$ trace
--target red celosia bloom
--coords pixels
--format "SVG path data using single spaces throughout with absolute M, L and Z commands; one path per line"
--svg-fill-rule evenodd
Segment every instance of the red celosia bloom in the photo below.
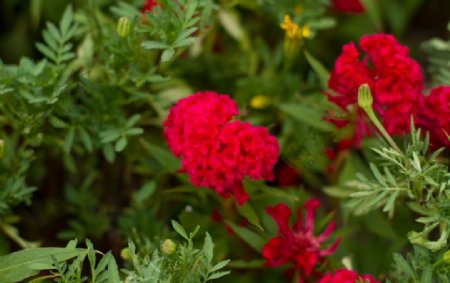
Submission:
M 164 123 L 164 135 L 169 146 L 175 155 L 182 158 L 182 172 L 189 174 L 191 183 L 195 185 L 212 188 L 225 197 L 234 196 L 240 205 L 249 199 L 242 185 L 242 180 L 246 176 L 256 180 L 271 180 L 273 176 L 272 169 L 278 159 L 279 147 L 277 140 L 264 127 L 256 127 L 246 122 L 236 121 L 230 122 L 233 116 L 238 114 L 237 104 L 226 95 L 221 95 L 211 92 L 201 92 L 181 100 L 172 108 L 167 119 Z
M 143 15 L 146 12 L 151 12 L 154 7 L 158 5 L 158 2 L 155 0 L 147 0 L 141 11 L 142 11 Z
M 180 157 L 190 151 L 195 147 L 200 149 L 198 150 L 206 149 L 201 143 L 209 141 L 211 137 L 217 136 L 222 127 L 230 121 L 234 116 L 238 115 L 238 106 L 228 95 L 220 95 L 213 92 L 206 91 L 200 92 L 186 98 L 181 99 L 171 109 L 167 119 L 164 123 L 164 132 L 165 138 L 168 144 L 175 156 Z
M 424 97 L 419 115 L 419 123 L 422 128 L 430 133 L 430 142 L 433 148 L 450 147 L 450 142 L 449 138 L 450 134 L 450 86 L 441 86 L 431 90 L 431 92 L 429 96 Z
M 290 228 L 289 221 L 291 214 L 291 210 L 284 204 L 278 204 L 277 206 L 267 208 L 267 211 L 277 223 L 279 227 L 279 236 L 273 238 L 263 247 L 262 254 L 267 261 L 265 266 L 274 267 L 290 262 L 294 263 L 294 268 L 301 272 L 301 277 L 309 277 L 312 273 L 317 263 L 324 260 L 325 257 L 334 253 L 340 241 L 340 238 L 328 248 L 321 251 L 321 244 L 329 237 L 335 226 L 335 222 L 333 220 L 320 236 L 314 236 L 314 218 L 315 212 L 320 204 L 319 199 L 310 199 L 303 204 L 306 211 L 305 221 L 303 224 L 302 215 L 302 209 L 298 209 L 298 218 L 292 229 Z M 303 282 L 301 278 L 299 282 Z
M 352 283 L 359 282 L 358 280 L 364 280 L 360 282 L 374 283 L 381 283 L 375 279 L 372 275 L 368 274 L 363 275 L 361 276 L 356 273 L 356 272 L 349 270 L 345 269 L 341 269 L 336 271 L 334 275 L 329 273 L 328 272 L 325 276 L 320 279 L 319 283 Z
M 343 12 L 350 12 L 361 13 L 365 11 L 365 9 L 364 7 L 359 0 L 333 0 L 333 5 L 335 9 L 340 11 Z
M 359 86 L 364 83 L 369 83 L 374 99 L 374 109 L 381 117 L 388 133 L 392 135 L 400 135 L 409 131 L 411 115 L 416 116 L 418 108 L 418 103 L 422 94 L 423 86 L 423 76 L 419 64 L 410 57 L 408 48 L 398 43 L 392 35 L 382 34 L 375 34 L 362 37 L 359 43 L 361 48 L 367 55 L 360 61 L 360 53 L 354 43 L 350 43 L 344 46 L 342 53 L 337 60 L 329 81 L 329 88 L 334 91 L 336 95 L 327 94 L 330 100 L 344 110 L 350 116 L 349 120 L 356 126 L 355 135 L 349 140 L 342 141 L 349 145 L 354 144 L 359 145 L 363 135 L 368 135 L 369 131 L 364 112 L 357 105 L 357 96 Z M 343 126 L 343 121 L 333 117 L 329 119 L 339 126 Z

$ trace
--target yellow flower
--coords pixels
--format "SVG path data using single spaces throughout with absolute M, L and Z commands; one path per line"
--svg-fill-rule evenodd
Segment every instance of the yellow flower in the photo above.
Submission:
M 303 37 L 308 38 L 310 37 L 312 33 L 311 30 L 308 25 L 304 25 L 301 30 L 301 33 Z
M 269 97 L 262 95 L 256 95 L 250 102 L 250 106 L 255 109 L 262 109 L 266 108 L 270 105 L 270 101 Z
M 279 26 L 286 32 L 286 36 L 291 39 L 298 39 L 302 37 L 302 32 L 298 25 L 292 21 L 289 15 L 285 15 L 284 18 L 284 22 Z

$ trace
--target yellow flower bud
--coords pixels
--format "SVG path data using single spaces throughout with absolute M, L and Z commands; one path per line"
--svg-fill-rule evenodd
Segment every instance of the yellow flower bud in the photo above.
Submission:
M 267 108 L 270 104 L 270 98 L 266 96 L 262 95 L 258 95 L 254 97 L 253 97 L 251 101 L 250 102 L 250 106 L 255 109 L 262 109 Z

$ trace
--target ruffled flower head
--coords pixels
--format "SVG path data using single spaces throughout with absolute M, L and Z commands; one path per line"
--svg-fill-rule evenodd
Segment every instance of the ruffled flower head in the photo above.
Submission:
M 188 173 L 192 184 L 213 189 L 224 197 L 234 196 L 239 204 L 243 204 L 248 198 L 248 194 L 244 191 L 242 183 L 245 176 L 255 180 L 273 180 L 272 170 L 278 158 L 279 152 L 279 146 L 275 137 L 270 135 L 264 127 L 253 126 L 247 122 L 231 121 L 233 117 L 238 114 L 238 109 L 236 104 L 230 97 L 212 92 L 201 92 L 180 100 L 171 110 L 168 117 L 164 124 L 164 135 L 167 142 L 174 155 L 182 158 L 182 165 L 181 172 Z
M 375 279 L 372 275 L 368 274 L 363 275 L 359 275 L 355 272 L 350 270 L 344 269 L 339 269 L 341 270 L 337 270 L 334 274 L 328 273 L 320 279 L 319 283 L 354 283 L 358 282 L 371 283 L 381 283 Z
M 411 115 L 417 116 L 418 104 L 424 87 L 423 82 L 423 76 L 419 64 L 409 56 L 408 48 L 398 43 L 392 35 L 384 34 L 364 35 L 359 42 L 360 48 L 366 53 L 362 60 L 360 52 L 354 43 L 350 43 L 344 46 L 341 54 L 337 59 L 328 84 L 335 94 L 327 93 L 329 100 L 337 105 L 347 113 L 349 119 L 338 119 L 333 116 L 329 119 L 339 127 L 352 123 L 355 127 L 355 131 L 352 137 L 341 142 L 349 146 L 353 144 L 359 146 L 363 136 L 371 133 L 364 113 L 357 105 L 358 87 L 364 83 L 369 84 L 374 100 L 373 107 L 380 116 L 388 133 L 392 135 L 400 135 L 409 132 Z
M 314 218 L 315 212 L 320 204 L 319 199 L 311 199 L 305 202 L 304 207 L 306 211 L 305 221 L 303 223 L 302 214 L 302 208 L 298 209 L 298 217 L 292 229 L 288 223 L 292 212 L 285 204 L 278 204 L 278 206 L 266 208 L 269 215 L 275 220 L 279 227 L 278 236 L 273 238 L 263 247 L 262 254 L 267 261 L 265 265 L 269 267 L 276 267 L 289 262 L 293 263 L 295 269 L 299 270 L 302 277 L 307 278 L 312 274 L 318 262 L 323 261 L 325 257 L 331 255 L 339 245 L 340 239 L 336 241 L 329 247 L 325 249 L 321 249 L 322 243 L 328 239 L 335 227 L 335 223 L 333 220 L 321 235 L 314 236 Z
M 430 133 L 430 142 L 433 148 L 450 147 L 450 86 L 441 86 L 431 90 L 430 95 L 423 98 L 422 105 L 420 109 L 419 118 L 418 122 L 422 128 Z

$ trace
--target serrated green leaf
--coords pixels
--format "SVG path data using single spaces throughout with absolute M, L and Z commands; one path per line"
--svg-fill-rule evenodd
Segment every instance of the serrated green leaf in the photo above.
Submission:
M 38 264 L 50 266 L 54 262 L 54 258 L 58 261 L 64 261 L 79 256 L 87 251 L 84 249 L 56 248 L 31 248 L 12 253 L 6 256 L 0 257 L 0 283 L 9 283 L 18 282 L 37 274 L 41 271 L 32 267 Z

